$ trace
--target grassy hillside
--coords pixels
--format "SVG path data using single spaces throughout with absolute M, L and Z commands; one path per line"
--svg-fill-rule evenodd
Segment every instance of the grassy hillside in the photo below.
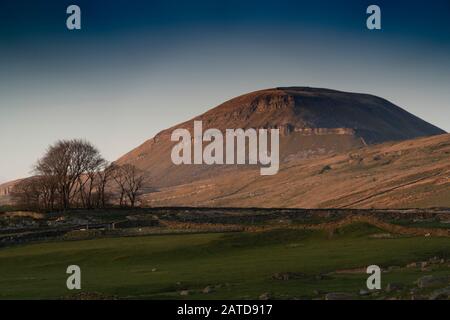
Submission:
M 144 203 L 150 206 L 203 206 L 214 207 L 321 208 L 415 208 L 450 207 L 450 168 L 448 159 L 450 154 L 450 134 L 436 136 L 397 142 L 386 143 L 305 160 L 299 159 L 281 163 L 280 170 L 275 176 L 261 176 L 258 170 L 244 170 L 240 172 L 229 172 L 225 174 L 173 187 L 163 188 L 145 195 Z
M 374 264 L 384 267 L 391 267 L 392 271 L 383 274 L 382 283 L 384 288 L 389 282 L 403 283 L 405 290 L 396 295 L 407 295 L 415 280 L 427 274 L 450 274 L 448 262 L 423 271 L 415 268 L 403 268 L 408 262 L 421 261 L 436 256 L 448 259 L 450 255 L 450 241 L 446 238 L 405 237 L 383 238 L 372 238 L 372 234 L 381 233 L 378 229 L 362 224 L 356 224 L 339 229 L 332 237 L 320 231 L 276 230 L 265 232 L 248 233 L 167 235 L 125 238 L 112 238 L 82 241 L 53 242 L 0 249 L 0 298 L 59 298 L 72 295 L 65 287 L 67 265 L 78 264 L 82 270 L 82 292 L 97 292 L 107 296 L 137 299 L 161 299 L 200 298 L 204 299 L 233 298 L 254 299 L 268 291 L 273 298 L 321 298 L 320 291 L 329 292 L 343 291 L 356 294 L 365 287 L 367 275 L 363 273 L 336 273 L 337 270 L 356 268 Z M 290 274 L 288 281 L 275 279 L 277 274 Z M 180 295 L 181 290 L 190 290 L 187 296 Z M 201 292 L 208 286 L 212 289 L 210 293 Z M 391 266 L 404 266 L 399 269 Z

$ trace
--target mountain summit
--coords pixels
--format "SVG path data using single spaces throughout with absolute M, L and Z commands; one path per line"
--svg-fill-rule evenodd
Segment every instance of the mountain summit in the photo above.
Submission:
M 329 155 L 368 145 L 441 134 L 445 132 L 384 99 L 371 95 L 308 87 L 280 87 L 248 93 L 232 99 L 190 120 L 163 131 L 116 161 L 120 164 L 130 163 L 148 172 L 155 187 L 174 186 L 225 173 L 231 170 L 240 170 L 243 166 L 202 166 L 186 165 L 176 166 L 172 164 L 170 154 L 175 143 L 170 140 L 172 131 L 178 128 L 186 128 L 192 133 L 194 119 L 203 121 L 203 129 L 216 128 L 220 130 L 243 128 L 276 128 L 280 129 L 280 154 L 281 166 L 289 161 L 313 158 L 318 156 Z

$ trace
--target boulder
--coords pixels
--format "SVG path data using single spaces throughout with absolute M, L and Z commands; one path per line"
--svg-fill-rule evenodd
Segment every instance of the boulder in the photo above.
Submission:
M 450 287 L 447 287 L 445 288 L 433 291 L 430 296 L 429 299 L 432 300 L 449 300 L 450 298 Z
M 210 286 L 205 287 L 202 291 L 202 293 L 207 294 L 211 293 L 215 290 Z
M 439 264 L 441 260 L 439 257 L 435 256 L 431 258 L 428 261 L 429 264 Z
M 439 277 L 431 275 L 427 275 L 422 277 L 417 280 L 417 284 L 419 288 L 425 288 L 437 286 L 443 286 L 448 285 L 450 281 L 450 277 Z
M 360 289 L 359 294 L 361 296 L 366 296 L 370 294 L 370 291 L 369 291 L 365 289 Z
M 264 292 L 266 293 L 263 293 L 259 296 L 259 300 L 270 300 L 271 298 L 271 294 L 268 292 Z
M 390 271 L 396 271 L 401 269 L 401 267 L 399 266 L 389 266 L 387 270 Z
M 354 299 L 354 297 L 353 295 L 348 293 L 335 292 L 333 293 L 329 293 L 325 295 L 325 300 L 350 300 Z
M 318 289 L 314 289 L 313 292 L 314 295 L 322 295 L 326 293 L 325 291 Z
M 386 287 L 386 292 L 388 292 L 388 293 L 397 291 L 403 289 L 403 285 L 399 283 L 388 283 Z
M 285 273 L 276 273 L 272 275 L 272 279 L 277 280 L 288 281 L 286 280 L 298 279 L 304 277 L 304 275 L 300 273 L 287 272 Z

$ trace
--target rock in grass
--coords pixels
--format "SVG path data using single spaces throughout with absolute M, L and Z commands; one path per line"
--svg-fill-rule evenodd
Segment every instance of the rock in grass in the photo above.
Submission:
M 298 279 L 304 277 L 304 274 L 300 273 L 287 272 L 285 273 L 276 273 L 272 275 L 272 279 L 276 280 L 289 281 L 287 280 Z
M 414 294 L 411 296 L 411 300 L 427 300 L 427 297 L 423 295 L 418 294 Z
M 388 283 L 388 285 L 386 287 L 386 292 L 388 292 L 388 293 L 397 291 L 403 289 L 403 285 L 399 283 Z
M 182 290 L 181 292 L 180 290 L 180 295 L 183 296 L 187 296 L 191 293 L 190 292 L 189 290 Z
M 360 289 L 359 294 L 361 296 L 366 296 L 370 294 L 370 292 L 368 290 L 364 289 Z
M 336 292 L 334 293 L 329 293 L 325 295 L 325 300 L 350 300 L 354 299 L 353 295 L 348 293 L 344 293 Z
M 259 300 L 270 300 L 271 298 L 271 294 L 268 292 L 264 292 L 266 293 L 263 293 L 259 296 Z
M 431 300 L 446 300 L 450 299 L 450 287 L 445 287 L 447 288 L 440 289 L 432 292 L 429 298 Z
M 206 287 L 202 290 L 203 295 L 204 294 L 208 294 L 213 292 L 215 290 L 210 286 L 208 286 Z
M 450 281 L 450 277 L 439 277 L 431 275 L 427 275 L 422 277 L 417 280 L 417 284 L 419 288 L 426 288 L 436 286 L 444 285 L 448 285 Z
M 322 290 L 316 289 L 314 291 L 313 289 L 313 294 L 316 295 L 321 295 L 326 294 L 326 292 Z
M 76 294 L 70 295 L 68 295 L 62 298 L 64 300 L 117 300 L 118 298 L 119 297 L 107 295 L 102 293 L 94 292 L 81 292 Z
M 391 271 L 396 271 L 401 269 L 401 267 L 399 266 L 389 266 L 387 270 L 390 272 Z
M 314 276 L 314 279 L 317 280 L 327 280 L 331 279 L 331 277 L 325 274 L 318 274 Z

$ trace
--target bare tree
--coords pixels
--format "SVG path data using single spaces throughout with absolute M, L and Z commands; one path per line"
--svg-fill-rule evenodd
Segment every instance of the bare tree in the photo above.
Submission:
M 113 178 L 114 170 L 114 165 L 106 162 L 104 162 L 102 168 L 102 170 L 97 171 L 97 207 L 105 208 L 107 205 L 109 196 L 109 192 L 107 190 L 108 185 L 112 178 Z
M 57 196 L 56 189 L 56 185 L 51 177 L 43 176 L 37 176 L 25 179 L 14 185 L 11 191 L 12 199 L 15 205 L 23 209 L 44 210 L 53 210 L 54 208 L 55 200 Z
M 132 164 L 126 164 L 121 166 L 115 166 L 114 171 L 114 179 L 119 189 L 120 195 L 119 200 L 119 204 L 122 208 L 126 203 L 125 199 L 129 200 L 129 204 L 132 208 L 135 207 L 137 199 L 141 191 L 143 184 L 145 180 L 145 174 Z
M 137 198 L 141 191 L 145 178 L 144 174 L 133 165 L 128 164 L 121 167 L 125 173 L 126 187 L 127 186 L 126 194 L 130 202 L 130 206 L 133 208 L 135 205 Z
M 99 157 L 93 157 L 89 156 L 86 160 L 88 161 L 86 172 L 81 175 L 78 179 L 78 189 L 81 205 L 85 208 L 94 208 L 97 204 L 96 198 L 98 198 L 98 189 L 99 185 L 98 176 L 100 172 L 104 169 L 105 160 Z
M 39 176 L 35 177 L 37 185 L 41 191 L 42 196 L 41 197 L 41 208 L 48 210 L 54 210 L 57 200 L 58 196 L 57 187 L 58 187 L 56 178 L 53 176 Z
M 112 166 L 113 174 L 112 172 L 113 180 L 115 181 L 119 191 L 119 205 L 120 207 L 124 207 L 125 203 L 126 187 L 126 182 L 125 175 L 121 167 L 122 166 L 115 165 L 114 163 L 110 166 Z
M 76 194 L 81 195 L 82 203 L 85 199 L 86 194 L 84 188 L 92 171 L 101 166 L 104 161 L 99 152 L 93 145 L 86 141 L 75 139 L 73 140 L 62 140 L 49 147 L 44 157 L 39 160 L 35 168 L 35 173 L 40 176 L 54 177 L 60 199 L 60 205 L 62 209 L 69 209 Z
M 122 207 L 127 205 L 135 207 L 145 180 L 144 172 L 130 164 L 120 166 L 106 162 L 95 147 L 87 141 L 74 139 L 76 140 L 61 140 L 50 146 L 45 154 L 37 163 L 34 169 L 35 176 L 25 180 L 15 186 L 12 193 L 13 199 L 22 207 L 29 209 L 53 210 L 57 208 L 65 210 L 75 207 L 81 207 L 89 209 L 96 207 L 106 208 L 110 193 L 115 189 L 109 182 L 115 181 L 119 192 L 119 205 Z
M 11 197 L 16 206 L 22 209 L 37 209 L 39 208 L 41 192 L 37 186 L 33 178 L 29 178 L 21 181 L 14 185 L 11 191 Z

